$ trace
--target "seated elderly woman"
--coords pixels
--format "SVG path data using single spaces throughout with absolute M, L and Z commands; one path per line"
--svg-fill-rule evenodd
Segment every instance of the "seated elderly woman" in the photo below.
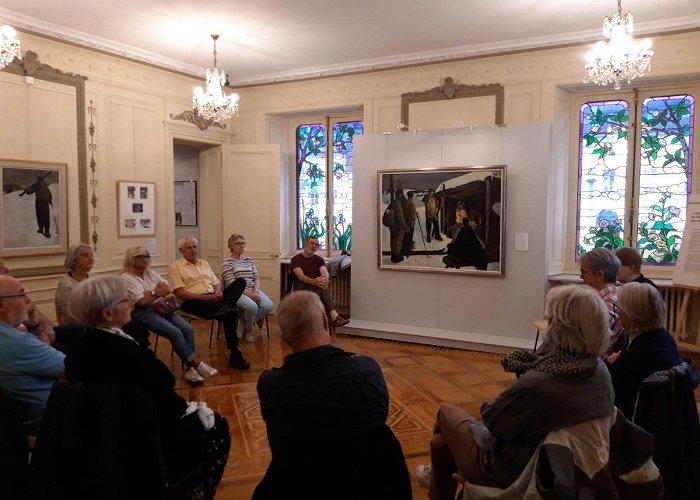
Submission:
M 617 306 L 621 323 L 629 337 L 629 344 L 626 350 L 611 354 L 608 359 L 615 396 L 615 405 L 630 419 L 632 414 L 635 396 L 640 383 L 649 375 L 656 371 L 666 370 L 681 363 L 682 360 L 674 339 L 664 327 L 666 316 L 666 306 L 659 292 L 649 284 L 631 282 L 623 286 L 617 301 Z
M 88 382 L 133 385 L 144 391 L 154 400 L 167 479 L 171 484 L 191 473 L 201 477 L 199 483 L 207 485 L 206 498 L 212 498 L 223 473 L 230 445 L 230 436 L 226 420 L 218 414 L 213 414 L 213 426 L 210 418 L 200 420 L 199 411 L 189 411 L 191 406 L 174 391 L 175 380 L 171 372 L 150 350 L 140 346 L 120 328 L 131 319 L 132 303 L 124 280 L 114 276 L 99 276 L 80 283 L 72 292 L 72 311 L 75 316 L 90 329 L 65 359 L 65 375 L 67 379 Z M 210 424 L 205 428 L 203 421 Z
M 607 307 L 591 288 L 572 285 L 553 288 L 548 294 L 545 313 L 550 322 L 545 334 L 551 352 L 541 355 L 518 349 L 505 357 L 501 363 L 506 370 L 521 373 L 520 377 L 495 399 L 481 405 L 482 423 L 456 405 L 445 405 L 440 408 L 431 443 L 431 465 L 418 466 L 416 475 L 420 484 L 429 488 L 429 497 L 433 500 L 454 499 L 456 484 L 451 474 L 458 471 L 469 483 L 506 488 L 513 483 L 530 459 L 538 445 L 549 432 L 612 414 L 614 396 L 607 367 L 599 358 L 607 347 L 609 334 Z
M 253 325 L 256 321 L 261 326 L 261 321 L 273 310 L 273 303 L 262 291 L 260 285 L 260 279 L 253 259 L 243 255 L 247 243 L 244 236 L 234 233 L 228 238 L 228 246 L 231 253 L 221 264 L 221 274 L 226 288 L 238 278 L 244 278 L 247 286 L 235 305 L 243 312 L 244 328 L 244 338 L 246 342 L 254 342 L 253 331 Z
M 73 315 L 70 307 L 72 290 L 80 282 L 89 278 L 89 271 L 92 270 L 94 263 L 94 253 L 92 249 L 89 245 L 83 243 L 79 243 L 70 246 L 65 256 L 64 267 L 69 270 L 66 275 L 58 284 L 55 296 L 55 302 L 57 317 L 57 323 L 60 325 L 74 325 L 80 323 Z
M 583 282 L 596 290 L 608 308 L 609 312 L 609 325 L 611 333 L 608 346 L 604 352 L 608 355 L 620 349 L 623 342 L 623 329 L 619 322 L 619 317 L 616 307 L 616 303 L 620 288 L 615 285 L 620 264 L 618 257 L 611 251 L 605 248 L 595 248 L 580 255 L 580 275 Z
M 168 282 L 150 268 L 151 257 L 146 247 L 137 246 L 127 249 L 123 263 L 123 272 L 120 276 L 127 282 L 127 288 L 130 298 L 134 305 L 132 313 L 132 318 L 142 323 L 151 331 L 168 339 L 171 343 L 174 350 L 185 364 L 189 367 L 185 372 L 184 377 L 188 382 L 199 383 L 206 378 L 216 375 L 218 371 L 197 358 L 195 353 L 194 330 L 188 322 L 174 312 L 164 316 L 159 315 L 153 307 L 154 302 L 171 294 Z

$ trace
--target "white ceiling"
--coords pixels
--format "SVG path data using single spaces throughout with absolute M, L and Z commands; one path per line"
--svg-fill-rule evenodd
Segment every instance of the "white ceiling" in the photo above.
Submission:
M 0 23 L 8 23 L 21 31 L 31 31 L 189 74 L 201 75 L 212 62 L 211 32 L 219 34 L 218 66 L 227 70 L 232 86 L 274 82 L 436 61 L 573 43 L 590 43 L 601 39 L 602 19 L 616 11 L 615 0 L 350 0 L 346 1 L 310 0 L 0 0 Z M 626 0 L 622 6 L 623 13 L 631 9 L 635 19 L 635 34 L 650 35 L 675 31 L 700 29 L 700 0 Z

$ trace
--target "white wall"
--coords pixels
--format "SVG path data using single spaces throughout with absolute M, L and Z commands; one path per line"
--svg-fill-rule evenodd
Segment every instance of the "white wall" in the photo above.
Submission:
M 546 258 L 546 229 L 549 215 L 548 180 L 551 167 L 551 127 L 546 124 L 526 124 L 501 127 L 477 127 L 471 131 L 464 129 L 383 135 L 366 135 L 355 138 L 353 192 L 367 193 L 362 202 L 353 204 L 353 253 L 352 320 L 348 328 L 349 333 L 363 335 L 433 343 L 498 351 L 513 347 L 531 347 L 534 342 L 533 320 L 542 318 L 547 275 Z M 505 278 L 378 270 L 378 210 L 377 170 L 488 165 L 507 164 L 505 218 Z M 529 252 L 514 252 L 515 233 L 529 233 Z

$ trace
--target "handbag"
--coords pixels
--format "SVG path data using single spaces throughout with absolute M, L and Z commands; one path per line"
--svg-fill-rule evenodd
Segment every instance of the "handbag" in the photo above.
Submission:
M 169 316 L 180 308 L 180 306 L 173 294 L 169 294 L 159 298 L 151 304 L 153 308 L 160 316 L 165 317 Z

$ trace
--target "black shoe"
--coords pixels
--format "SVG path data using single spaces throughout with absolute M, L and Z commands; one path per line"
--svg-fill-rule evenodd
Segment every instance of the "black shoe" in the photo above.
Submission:
M 47 231 L 43 233 L 45 237 L 50 238 L 51 236 L 49 232 Z
M 250 363 L 245 360 L 242 355 L 240 351 L 231 351 L 231 357 L 229 361 L 229 366 L 238 370 L 248 370 L 250 367 Z
M 431 238 L 429 236 L 426 240 L 427 243 L 430 243 L 431 242 Z
M 439 241 L 443 241 L 443 239 L 439 236 L 438 236 L 434 238 L 436 239 L 434 240 Z

